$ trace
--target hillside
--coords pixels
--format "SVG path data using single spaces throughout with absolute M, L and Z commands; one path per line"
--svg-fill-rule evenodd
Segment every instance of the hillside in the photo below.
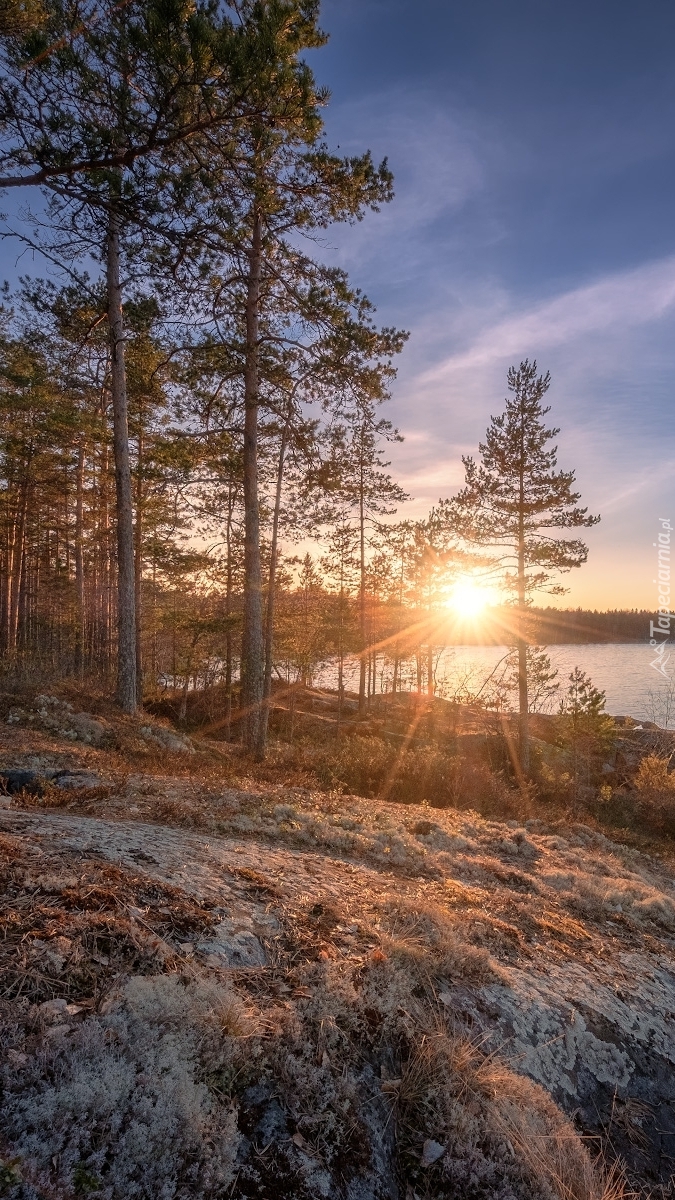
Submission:
M 183 737 L 152 717 L 136 723 L 106 707 L 84 713 L 52 696 L 7 701 L 0 733 L 0 763 L 10 794 L 0 801 L 2 1030 L 1 1193 L 17 1200 L 82 1196 L 295 1198 L 526 1200 L 597 1200 L 623 1194 L 606 1165 L 622 1160 L 630 1187 L 646 1196 L 667 1197 L 675 1151 L 673 1017 L 675 1010 L 675 891 L 671 856 L 613 842 L 593 824 L 535 816 L 504 821 L 472 811 L 390 803 L 302 787 L 248 769 L 229 747 Z

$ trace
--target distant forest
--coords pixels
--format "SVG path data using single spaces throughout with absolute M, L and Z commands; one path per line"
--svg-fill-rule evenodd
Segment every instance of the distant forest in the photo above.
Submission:
M 537 645 L 630 642 L 637 643 L 649 640 L 650 621 L 655 620 L 652 612 L 638 609 L 601 611 L 577 609 L 560 610 L 552 607 L 530 609 L 529 641 Z M 506 635 L 513 622 L 513 609 L 491 609 L 482 624 L 473 623 L 453 631 L 453 639 L 465 644 L 499 644 L 513 640 Z
M 654 621 L 654 614 L 645 610 L 611 610 L 606 612 L 581 610 L 557 610 L 552 608 L 534 610 L 536 614 L 536 636 L 538 644 L 608 642 L 646 642 L 649 637 L 650 620 Z

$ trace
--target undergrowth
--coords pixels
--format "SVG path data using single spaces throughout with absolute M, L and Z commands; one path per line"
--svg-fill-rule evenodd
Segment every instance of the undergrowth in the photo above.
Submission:
M 258 873 L 242 868 L 242 880 L 277 913 L 280 929 L 266 967 L 236 971 L 211 970 L 181 953 L 182 938 L 207 938 L 213 915 L 176 888 L 157 885 L 131 872 L 67 854 L 33 855 L 19 839 L 4 839 L 4 885 L 7 914 L 0 970 L 0 1053 L 0 1193 L 10 1200 L 69 1200 L 90 1194 L 104 1200 L 316 1200 L 320 1197 L 362 1199 L 391 1195 L 477 1200 L 619 1200 L 621 1188 L 608 1182 L 570 1124 L 546 1094 L 473 1036 L 444 997 L 448 987 L 475 987 L 494 979 L 489 951 L 468 941 L 452 907 L 389 893 L 362 899 L 360 920 L 352 925 L 348 906 L 317 904 L 302 896 L 294 908 Z M 345 936 L 363 949 L 350 960 L 339 951 Z
M 31 1012 L 22 1006 L 4 1029 L 14 1066 L 3 1076 L 2 1125 L 9 1173 L 3 1191 L 12 1200 L 64 1200 L 91 1193 L 105 1200 L 204 1200 L 231 1195 L 270 1200 L 381 1195 L 398 1185 L 400 1193 L 454 1200 L 459 1193 L 468 1200 L 606 1200 L 623 1193 L 609 1186 L 570 1124 L 541 1088 L 516 1074 L 504 1060 L 486 1053 L 433 1004 L 433 994 L 396 954 L 379 953 L 357 971 L 345 972 L 337 963 L 312 964 L 296 977 L 296 1004 L 256 1006 L 223 981 L 214 984 L 172 975 L 129 979 L 105 1012 L 92 1014 L 70 1029 L 52 1027 L 41 1042 L 31 1037 Z

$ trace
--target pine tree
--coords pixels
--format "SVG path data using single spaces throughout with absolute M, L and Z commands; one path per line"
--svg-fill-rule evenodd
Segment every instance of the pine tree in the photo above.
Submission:
M 559 690 L 558 671 L 552 664 L 550 657 L 542 646 L 527 645 L 528 708 L 530 713 L 548 712 L 553 701 Z M 518 648 L 514 647 L 506 659 L 506 670 L 503 682 L 506 691 L 519 693 L 519 661 Z
M 560 429 L 547 427 L 545 419 L 551 408 L 541 403 L 550 386 L 550 374 L 537 376 L 537 363 L 526 360 L 508 370 L 508 387 L 511 394 L 501 415 L 491 419 L 485 442 L 479 445 L 480 463 L 469 457 L 463 458 L 466 482 L 451 506 L 457 530 L 469 543 L 484 550 L 516 608 L 517 624 L 520 765 L 524 775 L 529 771 L 527 645 L 525 618 L 533 593 L 542 590 L 559 595 L 567 590 L 553 582 L 557 576 L 585 563 L 589 550 L 582 540 L 559 537 L 555 531 L 592 527 L 600 518 L 577 506 L 581 495 L 573 490 L 575 472 L 557 470 L 557 446 L 551 444 Z
M 563 743 L 571 747 L 573 759 L 573 773 L 575 789 L 578 788 L 580 775 L 582 771 L 587 787 L 590 781 L 592 760 L 594 756 L 607 752 L 614 739 L 615 732 L 613 720 L 605 712 L 605 693 L 594 686 L 590 678 L 578 665 L 569 676 L 569 685 L 560 706 L 560 731 Z
M 368 544 L 373 531 L 378 531 L 380 517 L 393 514 L 397 505 L 409 497 L 385 470 L 390 464 L 382 458 L 381 441 L 401 441 L 400 435 L 386 419 L 378 418 L 373 402 L 360 400 L 350 410 L 346 410 L 347 423 L 335 425 L 332 431 L 331 467 L 333 474 L 332 490 L 344 510 L 351 510 L 357 534 L 359 581 L 358 595 L 360 640 L 359 655 L 359 712 L 364 715 L 367 705 L 366 683 L 369 646 L 367 615 L 367 561 Z
M 265 640 L 261 538 L 261 425 L 279 387 L 279 376 L 290 376 L 290 385 L 305 375 L 312 377 L 316 395 L 330 365 L 333 391 L 350 386 L 359 374 L 368 390 L 380 385 L 385 369 L 376 361 L 400 350 L 403 336 L 392 330 L 376 331 L 370 320 L 370 304 L 349 288 L 344 272 L 315 263 L 299 245 L 301 236 L 312 237 L 335 222 L 354 222 L 392 197 L 392 177 L 385 161 L 376 167 L 369 153 L 347 159 L 329 153 L 323 143 L 321 111 L 328 98 L 300 56 L 303 50 L 322 46 L 327 39 L 318 27 L 318 0 L 281 0 L 263 5 L 251 5 L 266 32 L 270 64 L 262 64 L 252 80 L 247 99 L 250 115 L 239 121 L 231 148 L 231 172 L 212 177 L 212 195 L 205 195 L 200 226 L 213 232 L 205 241 L 203 275 L 209 279 L 211 309 L 217 314 L 213 336 L 224 339 L 231 351 L 230 377 L 237 373 L 242 392 L 245 543 L 245 593 L 241 667 L 244 744 L 260 758 L 265 753 Z
M 359 566 L 357 554 L 358 535 L 350 519 L 349 511 L 341 510 L 336 513 L 327 538 L 327 550 L 320 562 L 324 579 L 335 588 L 328 615 L 338 667 L 337 682 L 338 701 L 337 706 L 337 736 L 339 739 L 344 703 L 344 664 L 346 651 L 353 644 L 350 600 L 359 576 Z
M 133 712 L 138 704 L 136 654 L 139 637 L 135 609 L 136 593 L 134 531 L 126 381 L 123 270 L 125 243 L 130 228 L 146 237 L 177 238 L 178 215 L 204 165 L 204 138 L 209 140 L 210 166 L 216 176 L 229 144 L 233 120 L 241 118 L 252 77 L 267 60 L 265 15 L 255 5 L 195 6 L 188 0 L 125 0 L 124 4 L 48 0 L 38 8 L 33 4 L 21 20 L 21 5 L 10 3 L 4 21 L 0 12 L 0 189 L 40 185 L 50 198 L 50 219 L 69 222 L 76 238 L 95 241 L 105 270 L 115 459 L 118 603 L 118 700 L 125 711 Z

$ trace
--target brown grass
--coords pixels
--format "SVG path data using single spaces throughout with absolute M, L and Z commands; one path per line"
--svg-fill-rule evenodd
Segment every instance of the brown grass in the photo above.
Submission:
M 398 1092 L 401 1121 L 410 1136 L 419 1126 L 419 1110 L 437 1104 L 437 1139 L 447 1145 L 449 1156 L 457 1153 L 457 1137 L 467 1142 L 488 1138 L 496 1158 L 505 1153 L 517 1161 L 536 1188 L 550 1189 L 559 1200 L 622 1200 L 629 1195 L 617 1169 L 605 1170 L 601 1163 L 594 1162 L 571 1123 L 541 1087 L 513 1071 L 500 1055 L 483 1053 L 480 1043 L 463 1035 L 450 1034 L 441 1021 L 417 1039 L 412 1054 L 404 1068 Z
M 109 864 L 82 859 L 66 862 L 29 852 L 22 839 L 0 834 L 0 894 L 3 903 L 0 918 L 0 997 L 6 999 L 24 997 L 38 1004 L 55 996 L 97 1003 L 120 973 L 145 973 L 175 969 L 181 957 L 176 944 L 196 934 L 205 934 L 214 922 L 210 911 L 179 890 Z
M 77 813 L 201 829 L 248 844 L 260 855 L 261 871 L 242 866 L 234 874 L 256 900 L 273 906 L 281 928 L 269 948 L 269 967 L 227 976 L 255 1017 L 248 1032 L 225 1014 L 225 1036 L 247 1041 L 245 1061 L 203 1071 L 214 1096 L 240 1106 L 241 1127 L 251 1139 L 258 1117 L 244 1097 L 247 1087 L 272 1088 L 288 1125 L 267 1156 L 257 1194 L 289 1200 L 310 1159 L 317 1170 L 368 1170 L 372 1112 L 388 1105 L 388 1128 L 400 1130 L 399 1177 L 418 1196 L 462 1195 L 468 1186 L 462 1169 L 477 1171 L 485 1200 L 497 1194 L 490 1179 L 495 1167 L 534 1200 L 553 1193 L 561 1200 L 617 1200 L 626 1194 L 619 1180 L 593 1163 L 574 1129 L 548 1096 L 450 1022 L 442 994 L 454 981 L 464 990 L 492 980 L 499 961 L 523 963 L 531 955 L 600 953 L 608 919 L 632 947 L 675 926 L 675 910 L 656 866 L 609 843 L 597 832 L 598 822 L 554 824 L 556 808 L 539 805 L 541 820 L 519 825 L 534 810 L 488 765 L 416 747 L 407 759 L 378 736 L 354 737 L 340 748 L 327 740 L 273 748 L 268 762 L 258 767 L 234 747 L 204 747 L 195 759 L 149 751 L 134 738 L 133 724 L 119 723 L 121 752 L 68 747 L 68 755 L 114 776 L 114 786 L 64 794 L 50 788 L 41 802 Z M 73 855 L 58 866 L 16 839 L 0 841 L 0 888 L 5 902 L 0 940 L 0 987 L 15 1012 L 23 999 L 38 1003 L 55 996 L 86 1002 L 84 1025 L 118 976 L 210 974 L 199 962 L 187 968 L 178 948 L 181 940 L 208 931 L 214 916 L 179 890 L 152 883 L 141 873 Z M 328 903 L 313 896 L 314 878 L 307 878 L 304 898 L 289 901 L 264 866 L 265 847 L 306 851 L 321 868 L 317 889 L 330 877 L 339 858 L 367 866 L 378 887 Z M 653 795 L 673 799 L 661 765 L 645 767 L 633 797 L 642 805 Z M 440 1141 L 446 1153 L 424 1178 L 418 1161 L 426 1138 Z M 359 924 L 348 946 L 340 929 Z M 383 1084 L 364 1088 L 364 1070 Z M 391 778 L 390 803 L 377 799 Z M 36 806 L 35 798 L 18 797 L 12 803 Z M 223 988 L 225 976 L 214 971 L 215 986 Z M 343 793 L 360 788 L 370 799 Z

